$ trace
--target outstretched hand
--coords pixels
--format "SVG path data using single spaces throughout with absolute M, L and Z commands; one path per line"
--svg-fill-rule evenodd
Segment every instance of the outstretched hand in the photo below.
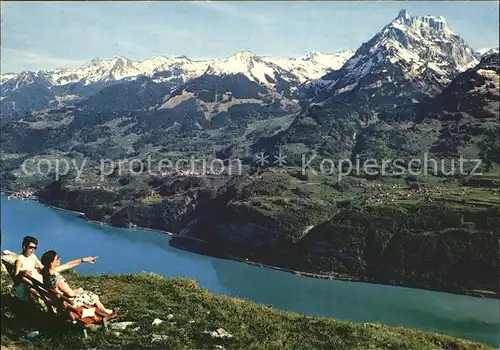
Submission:
M 89 263 L 94 264 L 99 257 L 100 256 L 97 256 L 93 257 L 89 257 L 83 258 L 83 261 Z

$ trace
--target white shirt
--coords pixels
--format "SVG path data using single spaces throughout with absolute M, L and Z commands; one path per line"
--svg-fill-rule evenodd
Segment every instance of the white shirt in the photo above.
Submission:
M 21 266 L 20 271 L 29 271 L 32 273 L 32 277 L 42 283 L 43 282 L 43 278 L 40 274 L 36 269 L 36 265 L 37 259 L 35 254 L 31 254 L 31 255 L 27 257 L 22 254 L 20 254 L 17 259 L 21 262 Z M 25 300 L 27 299 L 28 291 L 28 286 L 24 283 L 20 282 L 14 289 L 14 294 L 20 299 Z
M 32 271 L 35 269 L 37 260 L 35 254 L 31 254 L 31 255 L 27 257 L 22 254 L 20 254 L 17 259 L 17 260 L 21 261 L 21 266 L 20 270 L 23 271 Z

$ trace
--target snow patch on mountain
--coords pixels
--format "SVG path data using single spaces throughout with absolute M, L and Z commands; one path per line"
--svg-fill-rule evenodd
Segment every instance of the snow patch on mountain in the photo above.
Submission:
M 267 61 L 275 64 L 299 77 L 303 81 L 318 79 L 330 70 L 339 70 L 342 66 L 355 53 L 352 51 L 344 50 L 336 53 L 328 53 L 316 52 L 314 51 L 298 59 L 290 59 L 266 56 L 262 58 Z

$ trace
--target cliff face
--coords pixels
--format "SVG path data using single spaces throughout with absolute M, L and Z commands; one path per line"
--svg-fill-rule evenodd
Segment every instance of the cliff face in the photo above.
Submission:
M 491 247 L 495 245 L 500 236 L 496 223 L 498 219 L 498 212 L 495 208 L 487 209 L 479 208 L 475 209 L 455 208 L 439 204 L 422 205 L 396 208 L 387 206 L 360 208 L 344 210 L 330 220 L 312 229 L 297 246 L 298 265 L 311 269 L 328 272 L 335 271 L 363 278 L 369 281 L 381 281 L 415 287 L 456 291 L 462 289 L 483 289 L 496 290 L 499 257 Z
M 133 225 L 166 231 L 179 232 L 192 220 L 196 217 L 198 211 L 203 209 L 207 202 L 213 195 L 208 185 L 189 178 L 182 178 L 178 179 L 166 179 L 162 182 L 155 183 L 152 179 L 149 185 L 138 186 L 134 182 L 123 186 L 123 191 L 115 192 L 100 188 L 88 189 L 73 186 L 69 180 L 55 181 L 37 192 L 38 198 L 50 205 L 84 213 L 89 220 L 101 221 L 115 226 L 126 227 Z

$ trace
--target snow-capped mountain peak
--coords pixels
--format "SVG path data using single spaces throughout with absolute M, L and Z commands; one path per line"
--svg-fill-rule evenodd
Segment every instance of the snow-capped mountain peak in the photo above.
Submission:
M 98 57 L 93 58 L 88 64 L 83 67 L 85 68 L 107 68 L 112 67 L 118 64 L 125 64 L 131 61 L 126 58 L 122 56 L 116 56 L 111 59 L 106 59 L 104 60 Z
M 452 80 L 455 76 L 478 63 L 471 49 L 460 36 L 455 34 L 448 25 L 442 16 L 412 16 L 405 10 L 401 10 L 397 16 L 370 39 L 362 45 L 340 70 L 324 76 L 314 87 L 318 92 L 325 89 L 333 91 L 333 96 L 354 91 L 363 91 L 370 97 L 375 97 L 382 94 L 394 94 L 401 95 L 402 101 L 416 101 L 426 96 L 432 96 L 441 91 L 444 86 Z M 398 93 L 404 85 L 413 87 L 404 91 L 413 91 L 405 97 Z
M 98 57 L 96 57 L 92 59 L 86 66 L 90 67 L 101 66 L 102 62 L 102 60 Z
M 430 15 L 422 16 L 410 16 L 408 12 L 404 9 L 399 12 L 397 17 L 387 26 L 390 27 L 400 28 L 398 29 L 404 30 L 408 27 L 416 31 L 420 31 L 421 35 L 426 36 L 430 35 L 431 36 L 445 37 L 448 36 L 455 35 L 447 23 L 443 16 L 434 16 Z
M 461 37 L 454 33 L 447 23 L 444 17 L 428 15 L 424 16 L 410 16 L 406 10 L 401 10 L 398 16 L 379 33 L 374 39 L 381 43 L 391 45 L 400 53 L 403 59 L 408 58 L 416 60 L 425 60 L 440 65 L 445 57 L 449 58 L 457 73 L 463 71 L 476 65 L 478 62 L 474 56 L 473 51 L 465 42 Z
M 325 54 L 322 53 L 317 51 L 313 51 L 309 53 L 308 53 L 303 57 L 300 59 L 304 61 L 309 61 L 317 59 L 325 55 Z
M 326 61 L 330 61 L 337 58 L 342 57 L 342 58 L 346 57 L 350 57 L 353 53 L 353 52 L 348 50 L 345 50 L 334 53 L 325 53 L 317 51 L 313 51 L 309 53 L 308 53 L 299 60 L 305 61 L 309 61 L 317 63 L 326 63 Z M 337 69 L 341 67 L 339 67 L 334 68 Z
M 257 57 L 255 54 L 249 51 L 240 51 L 229 57 L 232 58 L 233 58 L 237 60 L 248 60 Z
M 408 13 L 406 9 L 402 9 L 398 14 L 398 17 L 397 15 L 396 20 L 400 20 L 407 21 L 411 19 L 411 18 Z

